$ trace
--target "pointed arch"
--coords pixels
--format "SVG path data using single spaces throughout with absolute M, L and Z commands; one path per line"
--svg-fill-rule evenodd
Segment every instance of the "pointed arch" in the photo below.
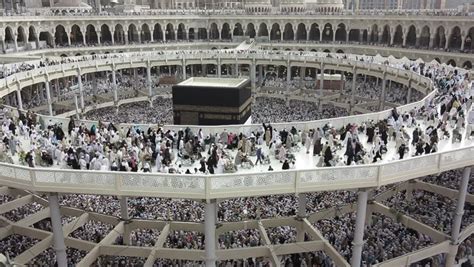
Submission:
M 421 47 L 428 48 L 430 44 L 430 39 L 431 35 L 430 28 L 428 25 L 426 25 L 422 28 L 419 41 L 419 46 Z
M 128 37 L 129 43 L 139 42 L 139 35 L 138 30 L 135 24 L 131 23 L 128 27 Z
M 382 44 L 390 44 L 391 40 L 391 34 L 390 27 L 389 25 L 385 25 L 383 29 L 382 36 L 381 40 L 380 40 Z
M 379 38 L 379 30 L 380 30 L 377 24 L 373 24 L 375 25 L 372 25 L 370 35 L 370 39 L 367 41 L 371 43 L 376 43 L 380 41 Z
M 101 43 L 105 43 L 108 44 L 112 43 L 112 35 L 110 29 L 110 28 L 107 24 L 103 24 L 102 26 L 101 24 L 101 30 L 100 28 L 101 36 Z
M 449 43 L 448 47 L 451 49 L 455 49 L 457 50 L 461 48 L 462 42 L 461 33 L 461 29 L 458 27 L 460 26 L 455 26 L 451 31 L 451 33 L 449 39 Z
M 77 45 L 78 44 L 82 44 L 83 42 L 83 34 L 80 28 L 77 24 L 74 24 L 71 28 L 71 33 L 70 37 L 71 41 L 71 44 Z
M 349 31 L 349 41 L 352 42 L 358 42 L 360 39 L 360 30 L 358 29 L 353 29 Z
M 362 36 L 362 42 L 364 43 L 368 43 L 368 31 L 366 28 L 364 31 L 363 29 Z M 360 35 L 360 32 L 359 30 L 359 34 Z M 359 36 L 359 38 L 361 37 Z
M 434 43 L 433 47 L 436 48 L 444 48 L 444 46 L 446 42 L 446 34 L 445 29 L 443 26 L 439 26 L 436 30 L 435 39 L 434 38 Z
M 32 25 L 30 25 L 28 29 L 28 39 L 27 37 L 28 42 L 35 42 L 36 40 L 36 33 L 37 35 L 35 27 Z
M 325 24 L 322 34 L 322 37 L 323 41 L 331 42 L 333 41 L 333 37 L 334 33 L 332 26 L 330 23 L 326 23 L 328 24 Z
M 466 35 L 465 41 L 464 44 L 464 49 L 467 50 L 472 50 L 474 48 L 473 45 L 474 31 L 474 27 L 471 27 L 468 31 Z
M 244 36 L 244 34 L 242 26 L 240 23 L 237 23 L 234 25 L 233 36 Z
M 295 34 L 293 29 L 293 25 L 291 23 L 287 23 L 284 28 L 283 37 L 283 39 L 287 41 L 291 41 L 295 39 Z
M 146 23 L 141 26 L 141 39 L 142 43 L 151 42 L 152 35 L 151 34 L 150 27 Z
M 97 33 L 94 25 L 90 24 L 86 26 L 86 43 L 89 44 L 96 44 L 98 42 L 97 37 Z
M 296 35 L 296 39 L 300 41 L 306 41 L 308 38 L 306 29 L 306 25 L 304 23 L 300 23 L 299 25 L 298 23 Z
M 176 40 L 175 32 L 173 24 L 169 23 L 168 23 L 166 27 L 165 36 L 166 36 L 166 40 Z
M 401 25 L 398 25 L 395 29 L 395 31 L 393 39 L 393 44 L 396 45 L 403 45 L 403 38 L 404 40 L 403 33 L 403 29 Z
M 219 33 L 218 27 L 216 23 L 212 23 L 210 28 L 209 37 L 211 40 L 215 40 L 219 39 L 220 34 Z
M 262 37 L 264 36 L 268 37 L 269 35 L 268 28 L 266 24 L 265 23 L 261 23 L 259 27 L 258 33 L 258 37 Z
M 24 28 L 22 27 L 24 26 L 19 26 L 17 29 L 17 42 L 19 46 L 25 46 L 27 42 L 27 36 Z
M 417 32 L 415 25 L 411 25 L 408 29 L 407 35 L 405 36 L 405 40 L 406 46 L 407 46 L 411 47 L 416 46 L 417 40 L 417 35 L 416 30 Z
M 120 24 L 116 24 L 114 28 L 114 37 L 115 43 L 122 44 L 124 44 L 126 39 L 127 38 L 128 38 L 125 34 L 123 26 Z
M 5 42 L 8 43 L 13 43 L 14 41 L 14 36 L 13 31 L 8 25 L 5 29 Z
M 318 41 L 320 40 L 320 36 L 321 34 L 319 29 L 319 25 L 315 23 L 314 22 L 311 26 L 310 30 L 310 34 L 309 39 L 313 41 Z
M 221 37 L 221 39 L 226 40 L 230 40 L 232 39 L 230 25 L 228 23 L 224 23 L 222 26 Z
M 48 46 L 49 47 L 53 47 L 54 36 L 52 36 L 50 32 L 46 31 L 44 32 L 40 32 L 39 37 L 40 42 L 45 42 Z
M 207 40 L 208 33 L 206 28 L 199 28 L 198 31 L 198 37 L 196 37 L 200 40 Z
M 270 35 L 270 40 L 281 40 L 282 32 L 278 23 L 274 23 L 272 26 L 271 32 Z
M 188 40 L 194 40 L 196 39 L 196 35 L 195 28 L 189 28 L 188 33 Z
M 254 38 L 256 37 L 256 33 L 255 26 L 253 23 L 249 23 L 247 26 L 247 29 L 245 35 L 251 37 L 249 38 Z
M 336 35 L 335 38 L 336 41 L 345 42 L 347 37 L 347 33 L 346 26 L 344 23 L 340 23 L 337 27 L 335 34 Z
M 163 31 L 161 25 L 162 24 L 157 23 L 154 25 L 153 34 L 153 39 L 156 41 L 162 41 L 163 39 Z
M 65 29 L 63 25 L 57 25 L 55 29 L 55 34 L 54 39 L 56 44 L 62 46 L 68 45 L 68 37 Z
M 186 28 L 184 24 L 183 23 L 179 23 L 181 24 L 178 24 L 177 35 L 176 39 L 179 40 L 184 40 L 188 39 L 186 37 Z

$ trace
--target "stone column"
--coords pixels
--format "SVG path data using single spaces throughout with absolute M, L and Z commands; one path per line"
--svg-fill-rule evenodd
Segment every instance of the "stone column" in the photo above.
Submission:
M 114 68 L 112 71 L 112 78 L 113 92 L 114 102 L 115 106 L 118 106 L 118 91 L 116 79 L 116 71 Z
M 323 91 L 324 87 L 324 69 L 324 65 L 325 64 L 321 63 L 321 74 L 320 78 L 319 99 L 319 111 L 322 112 L 322 98 L 324 95 Z
M 153 94 L 152 87 L 151 68 L 150 66 L 147 66 L 147 80 L 148 94 L 150 102 L 151 108 L 152 106 L 152 98 Z
M 386 85 L 387 81 L 386 76 L 386 72 L 383 73 L 382 84 L 382 89 L 381 94 L 379 98 L 379 111 L 382 111 L 384 108 L 385 97 L 386 91 Z
M 101 45 L 101 38 L 102 34 L 101 36 L 101 31 L 97 31 L 97 41 L 98 45 Z
M 21 93 L 21 86 L 19 82 L 18 85 L 18 86 L 16 91 L 17 95 L 16 101 L 17 99 L 17 105 L 18 109 L 23 110 L 23 103 Z
M 353 253 L 351 261 L 351 267 L 360 267 L 361 263 L 362 254 L 362 250 L 364 242 L 363 238 L 364 236 L 364 232 L 366 216 L 367 205 L 368 195 L 368 190 L 363 189 L 358 192 L 357 214 L 354 234 L 353 247 Z
M 411 78 L 408 83 L 408 89 L 407 98 L 406 100 L 407 104 L 411 102 L 412 91 L 411 82 Z
M 204 224 L 205 230 L 205 259 L 206 267 L 215 267 L 217 258 L 216 253 L 216 217 L 217 219 L 216 212 L 216 203 L 214 199 L 210 202 L 205 204 L 205 220 Z
M 128 197 L 120 197 L 119 199 L 120 203 L 120 207 L 121 217 L 122 220 L 127 221 L 131 218 L 129 218 L 128 207 Z M 130 235 L 131 233 L 130 228 L 128 224 L 128 222 L 125 223 L 125 224 L 123 236 L 123 241 L 125 245 L 130 245 Z
M 297 234 L 296 241 L 299 242 L 304 242 L 305 237 L 303 218 L 304 220 L 307 216 L 306 208 L 307 206 L 307 197 L 306 193 L 302 193 L 298 194 L 298 211 L 296 219 L 298 220 Z
M 84 101 L 83 85 L 82 82 L 82 76 L 79 71 L 78 74 L 78 85 L 79 89 L 80 101 L 81 112 L 83 111 L 85 106 Z
M 292 76 L 291 73 L 291 66 L 289 63 L 287 66 L 287 76 L 286 80 L 287 86 L 287 90 L 290 90 L 291 76 Z
M 46 80 L 45 85 L 47 100 L 49 114 L 50 116 L 54 116 L 53 112 L 52 103 L 50 87 L 50 83 L 49 80 Z
M 49 198 L 48 196 L 50 212 L 52 229 L 53 235 L 53 241 L 54 249 L 56 253 L 56 260 L 58 266 L 67 266 L 67 259 L 66 248 L 64 240 L 64 232 L 63 234 L 61 215 L 58 197 L 58 193 L 50 193 Z
M 355 96 L 356 86 L 357 74 L 357 70 L 355 66 L 353 69 L 353 77 L 351 93 L 350 109 L 350 113 L 352 113 L 352 110 L 355 105 Z
M 452 225 L 451 236 L 450 250 L 447 256 L 446 261 L 446 266 L 450 267 L 455 265 L 455 259 L 457 252 L 459 244 L 460 231 L 461 227 L 462 217 L 464 213 L 464 209 L 468 186 L 471 173 L 471 167 L 465 167 L 463 171 L 463 176 L 461 181 L 455 215 L 454 220 Z
M 76 93 L 74 96 L 75 112 L 76 119 L 80 120 L 78 119 L 80 119 L 80 115 L 78 114 L 80 114 L 79 109 L 78 98 Z
M 250 72 L 251 86 L 252 90 L 255 90 L 256 88 L 256 68 L 255 59 L 250 66 Z

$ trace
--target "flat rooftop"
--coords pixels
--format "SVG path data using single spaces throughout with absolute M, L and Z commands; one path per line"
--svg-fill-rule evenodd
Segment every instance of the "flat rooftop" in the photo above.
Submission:
M 234 88 L 238 88 L 243 84 L 247 82 L 249 80 L 246 78 L 214 78 L 198 77 L 194 77 L 186 80 L 176 85 L 181 86 L 188 86 L 205 87 Z

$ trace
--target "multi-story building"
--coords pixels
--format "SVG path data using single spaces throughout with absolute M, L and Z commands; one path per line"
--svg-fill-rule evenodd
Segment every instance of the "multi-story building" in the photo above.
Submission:
M 360 9 L 397 9 L 399 6 L 399 1 L 401 0 L 360 0 Z
M 446 0 L 359 0 L 359 8 L 365 10 L 375 10 L 380 9 L 384 10 L 403 9 L 412 9 L 410 10 L 419 9 L 446 9 Z M 356 0 L 344 0 L 345 8 L 350 10 L 354 9 Z

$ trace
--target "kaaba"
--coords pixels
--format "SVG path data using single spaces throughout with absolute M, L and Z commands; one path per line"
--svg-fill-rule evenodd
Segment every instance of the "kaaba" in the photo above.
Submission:
M 180 83 L 172 87 L 174 124 L 177 125 L 224 125 L 243 124 L 248 120 L 251 115 L 251 96 L 250 81 L 245 78 L 208 78 L 194 77 Z

